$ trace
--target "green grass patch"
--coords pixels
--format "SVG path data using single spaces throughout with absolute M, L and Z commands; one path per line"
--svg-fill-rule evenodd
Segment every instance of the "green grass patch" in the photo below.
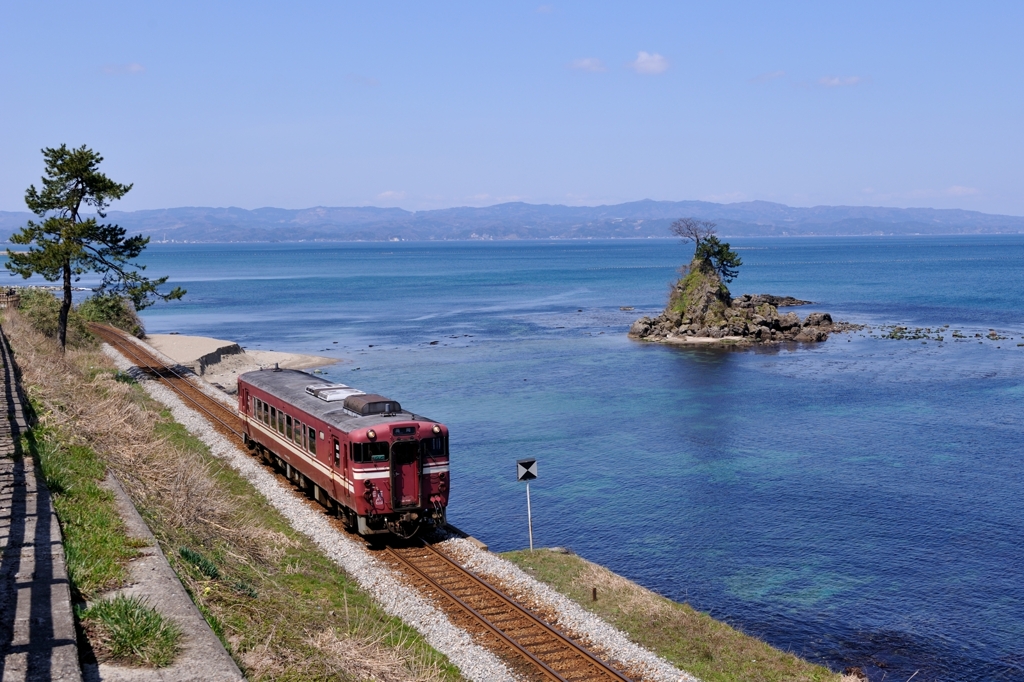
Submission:
M 101 459 L 87 446 L 66 444 L 53 430 L 37 427 L 23 435 L 23 450 L 32 453 L 39 465 L 39 470 L 50 492 L 63 535 L 67 569 L 72 589 L 84 597 L 125 583 L 127 562 L 138 554 L 137 548 L 145 544 L 128 536 L 113 494 L 99 485 L 106 477 L 106 468 Z
M 99 660 L 110 660 L 123 664 L 138 666 L 164 667 L 172 663 L 180 648 L 180 643 L 183 633 L 178 626 L 147 605 L 142 597 L 118 595 L 111 599 L 98 601 L 88 608 L 79 611 L 79 617 L 90 638 Z
M 811 664 L 791 654 L 777 650 L 765 643 L 684 604 L 671 601 L 603 568 L 574 555 L 540 550 L 508 552 L 502 555 L 531 575 L 622 630 L 634 641 L 707 682 L 729 682 L 738 680 L 753 682 L 810 682 L 839 681 L 841 677 L 824 667 Z M 598 601 L 592 600 L 594 587 L 598 590 Z
M 179 550 L 179 555 L 191 564 L 202 574 L 211 579 L 216 579 L 220 578 L 220 571 L 214 563 L 200 553 L 187 547 L 181 547 Z

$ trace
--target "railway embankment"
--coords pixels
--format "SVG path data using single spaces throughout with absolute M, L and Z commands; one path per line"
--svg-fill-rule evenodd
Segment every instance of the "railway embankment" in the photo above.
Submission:
M 329 556 L 243 476 L 193 433 L 209 430 L 209 425 L 194 423 L 192 432 L 173 417 L 175 411 L 153 397 L 146 386 L 121 368 L 96 345 L 71 348 L 64 354 L 15 312 L 5 322 L 28 395 L 34 404 L 40 427 L 60 436 L 53 441 L 56 452 L 91 452 L 94 483 L 108 471 L 116 475 L 199 612 L 248 679 L 325 679 L 342 674 L 356 679 L 451 680 L 463 678 L 458 669 L 426 641 L 425 637 L 381 606 L 373 594 Z M 122 573 L 132 564 L 131 554 L 106 558 L 107 565 Z M 80 649 L 103 649 L 103 642 L 86 631 Z M 279 485 L 294 505 L 304 505 L 300 495 Z M 164 670 L 153 669 L 151 679 L 159 678 Z

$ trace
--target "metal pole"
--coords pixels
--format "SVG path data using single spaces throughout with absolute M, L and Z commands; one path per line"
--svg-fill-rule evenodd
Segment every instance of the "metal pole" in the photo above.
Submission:
M 527 482 L 526 487 L 527 506 L 528 514 L 529 537 L 530 547 L 530 551 L 533 552 L 533 544 L 532 521 L 532 515 L 530 501 L 530 495 L 529 482 Z

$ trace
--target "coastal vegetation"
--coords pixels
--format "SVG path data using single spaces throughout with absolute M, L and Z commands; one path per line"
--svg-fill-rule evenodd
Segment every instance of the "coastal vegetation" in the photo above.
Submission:
M 108 470 L 114 473 L 137 508 L 198 608 L 249 680 L 322 679 L 408 679 L 428 681 L 461 679 L 458 670 L 427 644 L 419 633 L 385 612 L 342 569 L 321 553 L 309 538 L 297 531 L 241 476 L 210 453 L 209 448 L 171 418 L 169 411 L 151 399 L 135 379 L 124 373 L 94 345 L 61 347 L 16 311 L 7 311 L 4 326 L 39 423 L 32 432 L 64 444 L 60 452 L 78 457 L 71 475 L 68 463 L 51 467 L 57 487 L 64 476 L 72 481 L 70 488 L 86 490 L 98 509 L 107 496 L 91 487 Z M 98 637 L 93 650 L 113 652 L 122 624 L 136 623 L 140 632 L 161 632 L 151 617 L 140 615 L 138 604 L 121 604 L 96 611 L 80 611 L 86 635 Z M 122 539 L 123 553 L 97 555 L 94 562 L 103 569 L 75 572 L 88 578 L 92 595 L 119 583 L 133 547 Z M 94 533 L 122 534 L 115 517 L 91 520 L 92 507 L 60 518 L 63 529 L 81 520 Z M 99 537 L 93 544 L 104 545 L 109 541 Z
M 779 650 L 683 603 L 672 602 L 608 570 L 571 553 L 541 550 L 508 552 L 502 555 L 529 574 L 625 632 L 630 638 L 706 682 L 826 682 L 854 681 L 855 677 L 840 675 Z
M 738 268 L 742 265 L 742 261 L 736 252 L 731 250 L 730 245 L 719 240 L 716 233 L 717 223 L 688 217 L 673 222 L 670 228 L 671 232 L 681 238 L 686 242 L 692 242 L 695 248 L 694 261 L 699 262 L 704 268 L 713 270 L 724 284 L 731 282 L 738 275 Z
M 74 347 L 84 347 L 96 344 L 95 336 L 89 331 L 87 322 L 95 322 L 108 324 L 141 338 L 145 336 L 145 329 L 130 300 L 117 294 L 100 292 L 91 296 L 69 310 L 66 322 L 66 345 Z M 59 338 L 59 323 L 62 303 L 48 290 L 36 288 L 22 288 L 20 292 L 19 312 L 36 330 L 53 339 Z
M 101 224 L 96 218 L 106 218 L 106 210 L 111 201 L 121 199 L 133 185 L 116 183 L 98 170 L 103 157 L 85 146 L 75 149 L 62 145 L 57 148 L 44 148 L 42 152 L 46 163 L 41 191 L 32 184 L 25 193 L 25 203 L 41 222 L 29 220 L 26 225 L 9 237 L 10 242 L 31 247 L 26 251 L 7 250 L 6 269 L 27 279 L 38 274 L 48 281 L 61 281 L 63 293 L 59 309 L 56 337 L 62 350 L 66 349 L 68 323 L 72 305 L 72 282 L 88 271 L 104 275 L 99 292 L 127 297 L 138 311 L 158 300 L 178 300 L 187 292 L 177 287 L 167 293 L 161 293 L 158 288 L 167 281 L 167 277 L 151 280 L 141 274 L 146 266 L 133 262 L 149 243 L 149 238 L 138 235 L 127 237 L 126 230 L 114 224 Z M 96 214 L 86 218 L 81 211 L 90 207 Z

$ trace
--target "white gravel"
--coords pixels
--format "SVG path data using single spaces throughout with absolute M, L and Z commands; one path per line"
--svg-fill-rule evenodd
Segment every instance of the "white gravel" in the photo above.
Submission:
M 628 639 L 626 635 L 599 617 L 587 611 L 571 600 L 527 574 L 514 564 L 494 554 L 479 549 L 466 539 L 451 537 L 438 545 L 468 568 L 480 574 L 498 579 L 521 595 L 525 594 L 535 602 L 548 605 L 557 615 L 554 626 L 579 638 L 590 648 L 642 674 L 645 682 L 699 682 L 698 678 L 676 668 L 662 658 Z
M 485 682 L 512 682 L 516 679 L 495 655 L 473 642 L 468 633 L 452 624 L 445 614 L 427 602 L 398 579 L 390 569 L 379 562 L 359 543 L 352 540 L 329 524 L 323 515 L 308 507 L 296 497 L 290 485 L 266 471 L 249 455 L 211 429 L 206 418 L 185 405 L 173 391 L 154 381 L 140 382 L 149 395 L 169 408 L 176 421 L 209 446 L 214 455 L 226 461 L 262 494 L 289 522 L 295 529 L 311 538 L 324 553 L 348 573 L 390 614 L 399 618 L 422 634 L 429 644 L 447 656 L 467 679 Z M 135 366 L 105 343 L 102 350 L 124 371 Z

